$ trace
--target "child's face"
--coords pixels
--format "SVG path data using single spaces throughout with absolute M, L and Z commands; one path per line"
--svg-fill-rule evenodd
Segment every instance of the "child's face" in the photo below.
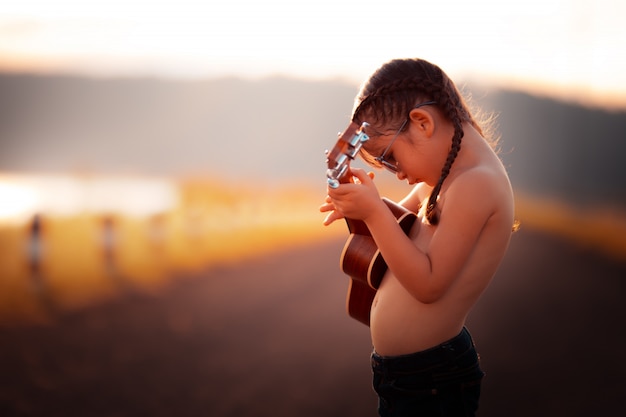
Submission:
M 364 145 L 365 150 L 384 168 L 393 173 L 402 181 L 406 180 L 410 184 L 425 182 L 430 184 L 437 180 L 440 170 L 433 162 L 438 159 L 431 154 L 434 150 L 427 139 L 420 135 L 419 129 L 413 129 L 409 119 L 402 128 L 395 130 L 387 129 L 373 137 L 371 141 Z
M 411 184 L 425 182 L 430 185 L 436 182 L 440 175 L 442 160 L 437 154 L 438 150 L 433 137 L 436 115 L 435 108 L 427 107 L 436 104 L 434 101 L 425 101 L 413 107 L 404 120 L 381 124 L 374 123 L 366 128 L 365 133 L 370 136 L 370 140 L 364 143 L 363 148 L 369 155 L 367 159 L 374 166 L 385 168 L 396 175 L 398 179 L 405 180 Z

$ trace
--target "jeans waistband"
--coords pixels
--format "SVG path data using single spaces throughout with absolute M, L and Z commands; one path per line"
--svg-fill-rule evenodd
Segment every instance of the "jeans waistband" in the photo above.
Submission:
M 470 350 L 475 351 L 473 341 L 468 330 L 464 327 L 459 335 L 432 348 L 410 354 L 386 357 L 373 352 L 371 356 L 373 370 L 383 369 L 387 372 L 398 373 L 413 372 L 427 369 L 433 366 L 437 366 L 450 360 L 457 358 Z

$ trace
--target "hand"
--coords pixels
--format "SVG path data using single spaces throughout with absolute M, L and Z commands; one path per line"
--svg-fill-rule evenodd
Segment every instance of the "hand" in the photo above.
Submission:
M 335 221 L 344 218 L 343 214 L 336 210 L 331 198 L 327 195 L 325 199 L 325 203 L 320 208 L 320 212 L 330 212 L 325 218 L 323 223 L 325 226 L 329 225 Z
M 378 207 L 384 206 L 373 181 L 374 173 L 372 172 L 367 173 L 361 169 L 351 169 L 351 173 L 353 177 L 350 183 L 342 184 L 337 188 L 328 188 L 328 195 L 325 199 L 326 203 L 319 207 L 321 212 L 330 212 L 324 221 L 324 225 L 328 225 L 337 220 L 345 217 L 364 221 L 375 212 Z

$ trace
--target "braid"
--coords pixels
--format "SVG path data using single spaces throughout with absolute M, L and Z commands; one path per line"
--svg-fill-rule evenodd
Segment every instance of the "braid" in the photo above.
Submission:
M 395 119 L 401 119 L 407 116 L 406 114 L 415 104 L 417 94 L 422 95 L 430 100 L 439 102 L 441 93 L 439 88 L 431 80 L 413 77 L 394 80 L 390 83 L 381 86 L 371 93 L 363 97 L 359 97 L 360 101 L 353 112 L 352 120 L 358 123 L 360 113 L 367 113 L 367 111 L 375 109 L 377 122 L 386 123 Z
M 360 115 L 364 114 L 373 121 L 383 124 L 397 121 L 406 117 L 407 113 L 415 106 L 417 101 L 430 100 L 435 101 L 446 117 L 452 124 L 454 128 L 454 133 L 451 139 L 451 147 L 437 183 L 433 189 L 429 198 L 426 209 L 426 218 L 430 224 L 436 225 L 439 220 L 436 209 L 438 198 L 442 187 L 461 148 L 461 142 L 464 135 L 462 123 L 467 122 L 476 125 L 468 109 L 455 85 L 439 67 L 423 60 L 393 60 L 386 64 L 374 73 L 368 82 L 363 87 L 357 98 L 352 120 L 361 124 Z
M 445 103 L 443 107 L 445 114 L 452 123 L 454 127 L 454 132 L 451 147 L 439 179 L 436 185 L 433 189 L 429 198 L 426 210 L 426 217 L 430 224 L 437 225 L 439 218 L 435 209 L 437 204 L 439 194 L 445 180 L 449 174 L 452 166 L 461 148 L 461 143 L 464 133 L 462 125 L 463 120 L 467 118 L 465 109 L 458 94 L 449 94 L 450 88 L 444 88 L 444 95 L 446 96 Z
M 464 134 L 460 124 L 455 123 L 455 132 L 452 139 L 452 145 L 438 181 L 436 185 L 433 189 L 429 198 L 426 210 L 426 217 L 429 223 L 435 225 L 439 222 L 439 218 L 435 209 L 437 204 L 439 194 L 441 190 L 443 183 L 449 174 L 451 168 L 461 148 L 461 141 Z

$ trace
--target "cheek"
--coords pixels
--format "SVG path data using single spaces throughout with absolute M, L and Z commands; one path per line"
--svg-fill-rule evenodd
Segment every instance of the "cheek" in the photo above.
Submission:
M 397 157 L 402 158 L 399 162 L 402 169 L 406 174 L 414 178 L 424 178 L 432 168 L 432 161 L 419 149 L 414 147 L 407 150 Z
M 423 160 L 423 156 L 413 147 L 406 147 L 402 152 L 397 155 L 398 156 L 400 165 L 408 170 L 414 169 L 421 164 Z

